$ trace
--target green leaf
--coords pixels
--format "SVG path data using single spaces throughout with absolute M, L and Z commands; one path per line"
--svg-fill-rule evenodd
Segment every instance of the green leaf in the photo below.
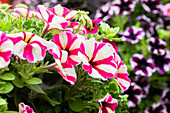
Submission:
M 114 27 L 116 28 L 111 28 L 110 30 L 110 34 L 111 36 L 115 36 L 119 31 L 120 28 L 118 27 Z
M 19 113 L 16 111 L 6 111 L 3 113 Z
M 74 101 L 72 100 L 68 101 L 68 106 L 69 104 L 70 109 L 76 112 L 78 112 L 82 111 L 84 107 L 83 100 L 80 98 L 79 98 Z
M 5 99 L 2 99 L 0 96 L 0 113 L 2 113 L 3 112 L 4 113 L 4 111 L 8 110 L 7 109 L 7 103 Z
M 11 26 L 11 23 L 7 22 L 6 22 L 4 26 L 2 27 L 1 31 L 5 31 L 4 32 L 9 30 Z
M 25 83 L 30 84 L 38 84 L 42 83 L 42 80 L 38 78 L 34 77 L 32 77 L 30 78 L 26 80 L 25 79 Z
M 19 88 L 23 88 L 24 86 L 24 84 L 23 84 L 19 75 L 15 74 L 15 78 L 12 82 L 15 86 Z
M 0 78 L 3 80 L 14 80 L 15 79 L 15 75 L 14 75 L 11 73 L 6 73 L 0 76 Z
M 54 109 L 55 111 L 55 113 L 59 113 L 61 109 L 61 107 L 56 105 Z
M 46 93 L 37 85 L 32 85 L 30 84 L 25 86 L 29 87 L 28 88 L 38 93 Z
M 6 84 L 0 84 L 0 88 L 4 88 L 0 90 L 0 94 L 3 94 L 8 93 L 13 90 L 14 86 L 9 82 L 4 83 Z
M 5 23 L 4 21 L 0 20 L 0 27 L 3 27 Z
M 3 105 L 7 104 L 7 103 L 4 99 L 0 98 L 0 106 Z

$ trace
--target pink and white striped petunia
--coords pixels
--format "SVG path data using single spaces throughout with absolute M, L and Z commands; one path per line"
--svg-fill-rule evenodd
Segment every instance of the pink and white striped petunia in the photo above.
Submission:
M 22 17 L 26 17 L 26 21 L 27 19 L 28 18 L 32 18 L 32 16 L 36 17 L 40 19 L 42 19 L 42 18 L 39 12 L 35 10 L 30 10 L 23 8 L 15 8 L 13 12 L 11 13 L 14 17 L 15 16 L 19 17 L 19 15 L 22 15 Z
M 129 88 L 131 81 L 128 77 L 127 68 L 125 64 L 124 64 L 122 60 L 118 65 L 118 68 L 116 73 L 115 78 L 116 79 L 118 83 L 121 88 L 121 89 L 126 90 Z
M 50 40 L 58 46 L 61 48 L 59 49 L 66 51 L 68 55 L 67 60 L 68 63 L 74 66 L 75 65 L 80 64 L 81 61 L 79 57 L 78 56 L 78 52 L 80 49 L 80 44 L 81 44 L 83 40 L 78 38 L 75 34 L 74 36 L 72 32 L 62 32 L 64 31 L 60 32 L 60 33 L 53 36 L 53 40 Z
M 52 41 L 50 45 L 52 46 L 49 48 L 49 53 L 52 54 L 55 60 L 55 63 L 52 67 L 52 69 L 58 71 L 58 72 L 64 79 L 65 80 L 71 84 L 75 84 L 73 83 L 76 82 L 76 73 L 74 67 L 70 64 L 67 63 L 68 53 L 65 51 L 61 50 L 59 46 L 58 46 L 53 42 Z
M 98 42 L 93 38 L 89 39 L 91 40 L 86 40 L 85 42 L 81 43 L 80 48 L 80 53 L 79 51 L 78 55 L 83 62 L 83 69 L 86 71 L 88 71 L 88 74 L 92 77 L 97 78 L 101 78 L 102 80 L 106 80 L 108 78 L 113 78 L 115 75 L 117 68 L 117 66 L 115 62 L 114 63 L 113 49 L 109 43 Z
M 13 48 L 13 44 L 12 41 L 7 38 L 5 33 L 1 31 L 0 32 L 0 68 L 2 68 L 6 66 L 10 63 L 10 59 Z
M 78 11 L 72 10 L 67 9 L 69 8 L 63 7 L 59 4 L 57 5 L 56 6 L 52 8 L 47 8 L 56 15 L 62 17 L 63 17 L 67 20 L 72 20 L 75 15 L 76 15 Z
M 23 104 L 25 103 L 20 103 L 19 106 L 19 113 L 35 113 L 34 110 L 27 105 Z
M 86 29 L 87 33 L 93 34 L 97 33 L 98 29 L 98 28 L 97 24 L 103 20 L 99 19 L 95 20 L 90 19 L 92 20 L 93 28 L 91 29 L 85 25 L 84 28 Z
M 12 40 L 14 45 L 14 49 L 12 53 L 16 55 L 22 59 L 25 60 L 26 58 L 28 62 L 32 63 L 43 60 L 46 55 L 46 51 L 48 46 L 48 41 L 47 41 L 44 39 L 43 39 L 35 34 L 28 32 L 24 32 L 23 30 L 23 32 L 12 34 L 8 34 L 7 37 Z
M 41 14 L 42 17 L 45 22 L 45 29 L 44 27 L 45 32 L 46 32 L 53 29 L 56 29 L 59 30 L 57 29 L 64 30 L 67 28 L 68 24 L 67 20 L 63 17 L 58 16 L 53 13 L 49 10 L 43 5 L 38 5 L 38 9 L 40 14 Z
M 116 99 L 112 98 L 113 97 L 109 94 L 108 94 L 102 99 L 98 100 L 100 104 L 100 108 L 99 113 L 115 113 L 115 109 L 118 105 L 118 101 Z

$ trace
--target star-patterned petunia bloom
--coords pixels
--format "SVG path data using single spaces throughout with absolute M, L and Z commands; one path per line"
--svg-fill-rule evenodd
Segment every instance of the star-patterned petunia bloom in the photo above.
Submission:
M 150 13 L 157 14 L 161 12 L 162 5 L 160 0 L 141 0 L 143 8 L 148 12 Z
M 112 45 L 108 44 L 110 43 L 98 42 L 94 40 L 96 39 L 92 38 L 89 40 L 84 41 L 86 42 L 81 43 L 80 48 L 80 52 L 78 54 L 79 58 L 82 60 L 83 64 L 83 69 L 88 72 L 89 75 L 94 78 L 101 78 L 102 80 L 106 80 L 108 78 L 112 78 L 114 77 L 117 70 L 117 66 L 115 62 L 114 63 L 113 49 Z
M 38 5 L 38 9 L 40 14 L 41 14 L 42 18 L 45 22 L 45 24 L 42 37 L 44 37 L 45 34 L 51 30 L 55 29 L 58 30 L 58 29 L 61 30 L 66 30 L 68 25 L 68 21 L 63 17 L 58 16 L 53 13 L 44 6 L 42 5 Z
M 164 16 L 170 16 L 170 3 L 165 4 L 164 7 L 163 5 L 161 9 L 163 12 Z
M 140 21 L 140 26 L 142 27 L 146 34 L 147 38 L 150 38 L 154 33 L 154 24 L 155 26 L 154 22 L 152 22 L 150 18 L 149 18 L 144 15 L 141 15 L 136 18 L 136 19 L 139 23 Z
M 13 44 L 11 40 L 7 38 L 5 33 L 1 31 L 0 32 L 0 68 L 6 67 L 10 62 L 11 52 L 12 54 L 13 48 Z
M 166 51 L 166 42 L 161 39 L 162 38 L 155 37 L 151 37 L 149 40 L 149 42 L 148 51 L 152 53 L 153 54 L 160 55 L 164 55 Z
M 164 55 L 160 55 L 152 54 L 151 57 L 152 58 L 156 69 L 160 74 L 164 74 L 166 72 L 170 71 L 170 53 L 167 49 Z
M 154 71 L 155 73 L 155 68 L 152 60 L 151 59 L 147 59 L 142 55 L 138 54 L 134 54 L 130 60 L 130 63 L 132 68 L 136 75 L 149 76 L 151 76 Z
M 115 79 L 116 79 L 118 83 L 121 88 L 121 89 L 126 90 L 129 88 L 131 81 L 128 77 L 127 67 L 126 66 L 123 62 L 124 61 L 120 61 L 120 63 L 118 63 L 118 66 L 117 71 L 115 75 Z
M 134 26 L 133 26 L 126 28 L 126 29 L 122 34 L 122 38 L 121 36 L 123 42 L 124 41 L 132 43 L 130 44 L 135 44 L 140 40 L 142 40 L 145 34 L 142 28 L 138 28 Z
M 59 46 L 58 46 L 53 42 L 51 41 L 50 47 L 48 51 L 49 51 L 50 54 L 52 54 L 55 60 L 55 63 L 52 65 L 48 67 L 52 69 L 52 70 L 56 70 L 64 79 L 65 80 L 71 84 L 75 84 L 73 83 L 76 82 L 76 73 L 74 68 L 73 65 L 72 65 L 67 62 L 68 54 L 66 51 L 61 50 Z
M 107 21 L 111 20 L 112 16 L 113 18 L 114 13 L 113 6 L 112 8 L 112 4 L 113 3 L 109 2 L 105 4 L 99 8 L 96 12 L 95 19 L 102 19 L 104 21 L 109 22 Z
M 160 103 L 165 105 L 167 109 L 167 112 L 169 113 L 170 111 L 170 107 L 169 109 L 170 103 L 170 89 L 169 88 L 165 88 L 167 89 L 164 89 L 162 95 L 160 99 Z
M 86 29 L 87 33 L 93 34 L 97 33 L 98 29 L 98 28 L 97 24 L 103 20 L 99 19 L 95 20 L 90 19 L 92 20 L 93 28 L 91 29 L 85 25 L 84 28 Z
M 33 109 L 27 105 L 23 104 L 25 103 L 20 103 L 19 106 L 19 113 L 35 113 Z
M 124 94 L 128 94 L 129 95 L 128 98 L 128 107 L 134 107 L 139 104 L 140 104 L 141 100 L 143 96 L 141 87 L 137 85 L 133 82 L 132 82 L 130 86 L 127 90 L 122 93 Z
M 109 94 L 108 94 L 102 99 L 98 100 L 100 104 L 100 106 L 99 113 L 115 113 L 115 109 L 118 105 L 118 101 L 116 99 L 112 98 L 113 97 Z
M 26 18 L 27 21 L 28 18 L 32 18 L 32 16 L 36 17 L 40 19 L 42 19 L 42 18 L 39 12 L 35 10 L 30 10 L 23 8 L 15 8 L 13 12 L 11 13 L 13 16 L 20 17 L 18 16 L 23 15 L 21 16 Z
M 75 65 L 79 64 L 81 61 L 78 56 L 78 53 L 80 49 L 80 44 L 81 44 L 83 40 L 78 38 L 78 37 L 71 32 L 65 32 L 61 31 L 60 33 L 53 36 L 53 40 L 50 40 L 58 46 L 61 48 L 59 49 L 66 51 L 68 54 L 67 62 L 72 65 L 74 66 Z
M 149 78 L 147 77 L 142 76 L 138 75 L 136 75 L 134 81 L 136 84 L 142 88 L 142 96 L 143 98 L 146 97 L 149 92 L 150 85 L 149 84 Z
M 113 11 L 114 9 L 115 14 L 122 15 L 127 15 L 134 11 L 136 4 L 138 1 L 139 0 L 116 0 L 112 2 L 113 6 Z
M 14 43 L 14 48 L 12 49 L 14 49 L 12 53 L 15 55 L 16 55 L 20 58 L 24 60 L 27 59 L 28 62 L 32 63 L 43 60 L 46 55 L 46 51 L 48 46 L 48 41 L 47 41 L 44 39 L 43 39 L 37 35 L 29 32 L 24 32 L 23 30 L 23 32 L 12 34 L 8 34 L 7 36 L 11 41 L 12 39 L 13 45 Z
M 78 11 L 72 10 L 67 9 L 69 8 L 63 7 L 59 4 L 57 5 L 56 6 L 52 8 L 47 8 L 52 12 L 54 12 L 52 13 L 60 17 L 64 17 L 66 20 L 72 20 L 75 15 L 76 15 Z
M 144 112 L 145 113 L 168 113 L 165 105 L 160 104 L 162 103 L 158 103 L 153 105 L 152 105 L 147 108 Z

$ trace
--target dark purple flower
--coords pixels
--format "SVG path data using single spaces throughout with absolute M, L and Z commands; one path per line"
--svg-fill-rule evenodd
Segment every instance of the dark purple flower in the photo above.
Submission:
M 130 60 L 130 62 L 131 66 L 134 71 L 136 75 L 151 76 L 152 74 L 155 70 L 153 63 L 151 59 L 147 59 L 142 55 L 138 54 L 134 54 Z
M 148 12 L 150 13 L 157 14 L 161 12 L 162 5 L 160 0 L 141 0 L 143 8 Z
M 157 103 L 157 104 L 152 105 L 147 108 L 144 113 L 168 113 L 164 104 L 163 106 L 161 103 Z
M 154 31 L 153 26 L 156 25 L 152 22 L 150 18 L 146 17 L 145 15 L 142 15 L 138 16 L 136 20 L 140 22 L 140 25 L 146 33 L 146 35 L 149 39 L 152 35 L 153 33 L 154 35 Z
M 115 0 L 112 2 L 114 9 L 113 7 L 115 14 L 122 15 L 127 15 L 134 11 L 136 4 L 138 1 L 139 0 Z
M 103 21 L 107 21 L 107 22 L 112 18 L 114 13 L 112 5 L 109 1 L 108 3 L 107 3 L 99 8 L 96 12 L 95 19 L 102 19 Z
M 150 88 L 148 77 L 147 79 L 146 77 L 137 75 L 138 76 L 135 76 L 134 82 L 143 89 L 142 90 L 143 97 L 146 97 L 149 92 L 149 88 Z
M 163 73 L 170 71 L 170 53 L 167 49 L 164 55 L 160 55 L 152 54 L 151 57 L 153 59 L 156 70 L 161 74 L 165 74 Z
M 128 90 L 124 91 L 123 94 L 128 94 L 129 95 L 128 100 L 128 106 L 130 107 L 134 107 L 139 104 L 140 104 L 141 100 L 141 99 L 143 96 L 141 87 L 140 87 L 133 82 L 132 82 Z
M 142 28 L 138 28 L 134 26 L 133 26 L 126 28 L 126 29 L 122 34 L 122 38 L 121 36 L 122 40 L 123 41 L 130 42 L 132 44 L 136 44 L 139 40 L 143 39 L 143 38 L 145 34 Z
M 164 104 L 165 104 L 169 103 L 170 105 L 170 89 L 165 89 L 163 92 L 162 97 L 161 95 L 160 102 Z
M 166 42 L 164 41 L 160 38 L 156 37 L 153 37 L 149 39 L 149 42 L 148 51 L 152 53 L 153 54 L 160 55 L 164 55 L 166 51 Z

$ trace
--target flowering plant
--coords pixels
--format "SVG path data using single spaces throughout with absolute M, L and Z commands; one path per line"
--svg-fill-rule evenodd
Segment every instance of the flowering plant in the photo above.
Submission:
M 52 8 L 45 7 L 44 5 L 38 5 L 36 10 L 28 10 L 25 5 L 17 5 L 14 9 L 10 10 L 8 5 L 1 4 L 0 15 L 0 112 L 8 113 L 18 111 L 18 104 L 19 106 L 19 113 L 40 113 L 44 112 L 48 113 L 69 112 L 79 112 L 83 113 L 88 112 L 111 113 L 109 112 L 123 113 L 121 112 L 127 113 L 127 95 L 122 95 L 121 91 L 128 89 L 131 81 L 128 77 L 127 68 L 126 66 L 119 56 L 118 49 L 115 43 L 121 40 L 116 35 L 119 30 L 119 27 L 112 28 L 107 24 L 99 19 L 93 20 L 88 16 L 88 12 L 82 11 L 71 10 L 58 4 Z

